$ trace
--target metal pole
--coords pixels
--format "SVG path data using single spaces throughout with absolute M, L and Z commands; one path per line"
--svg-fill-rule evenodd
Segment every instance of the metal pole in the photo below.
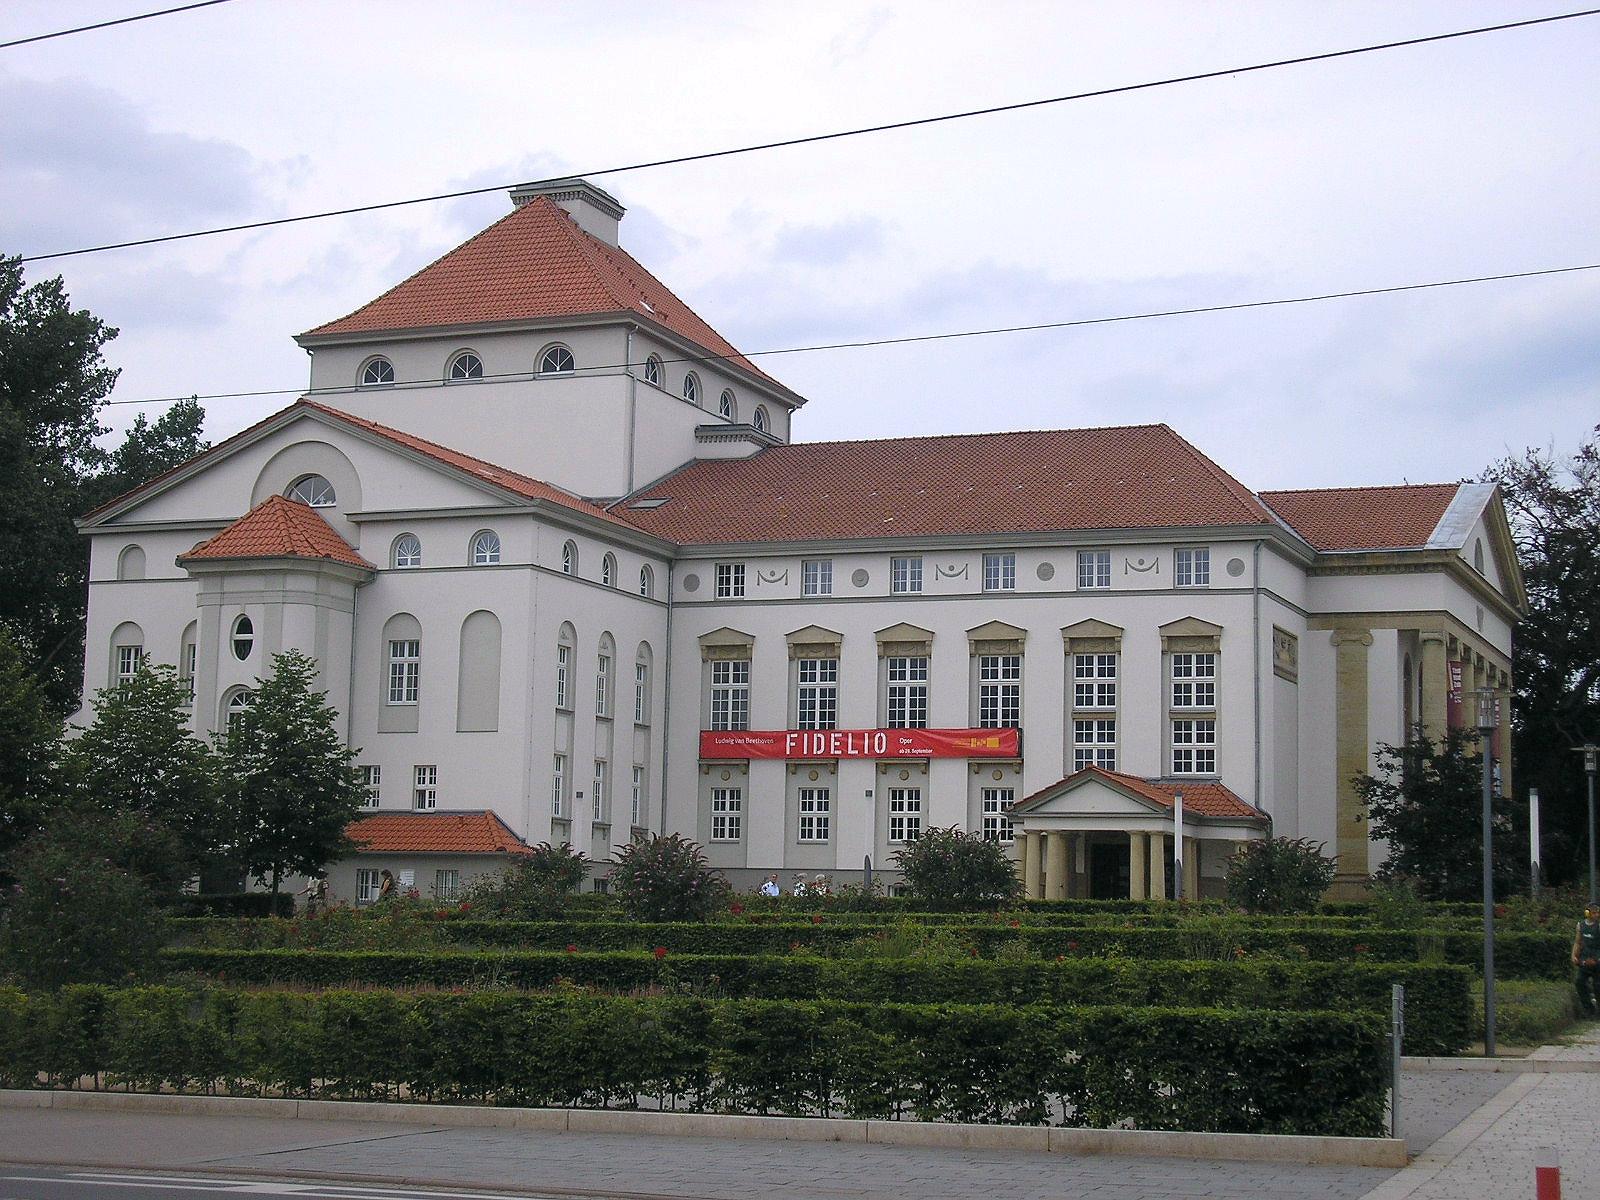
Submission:
M 1174 794 L 1174 867 L 1172 896 L 1176 900 L 1184 899 L 1183 828 L 1183 813 L 1184 805 L 1182 792 L 1177 790 Z
M 1597 903 L 1596 876 L 1595 789 L 1596 765 L 1596 751 L 1591 745 L 1585 748 L 1585 758 L 1587 781 L 1588 842 L 1589 850 L 1589 904 Z
M 1390 1135 L 1393 1139 L 1400 1137 L 1400 1085 L 1403 1048 L 1405 991 L 1402 984 L 1393 984 L 1391 999 L 1391 1080 Z
M 1542 868 L 1541 863 L 1541 842 L 1539 792 L 1537 788 L 1529 788 L 1529 812 L 1531 879 L 1532 898 L 1537 902 L 1540 894 Z
M 1482 871 L 1484 937 L 1483 954 L 1485 1033 L 1485 1055 L 1495 1057 L 1494 924 L 1492 839 L 1492 757 L 1490 739 L 1493 726 L 1491 695 L 1486 691 L 1478 696 L 1479 724 L 1483 770 L 1482 807 Z

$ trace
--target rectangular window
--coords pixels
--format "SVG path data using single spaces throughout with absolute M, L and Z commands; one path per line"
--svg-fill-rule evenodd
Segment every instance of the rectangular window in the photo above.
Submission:
M 389 705 L 413 705 L 418 703 L 420 668 L 420 642 L 416 640 L 390 640 L 389 646 L 388 701 Z
M 1175 550 L 1174 575 L 1175 585 L 1179 587 L 1201 587 L 1208 586 L 1210 582 L 1210 548 L 1179 548 Z
M 365 792 L 362 808 L 375 809 L 380 806 L 381 767 L 374 765 L 365 765 L 360 768 L 362 785 Z
M 1074 720 L 1074 771 L 1090 766 L 1096 766 L 1109 771 L 1116 771 L 1116 721 L 1113 717 Z
M 557 650 L 556 669 L 556 707 L 562 711 L 571 708 L 570 678 L 572 655 L 571 646 L 559 645 Z
M 596 717 L 607 717 L 611 716 L 611 683 L 612 661 L 610 655 L 600 654 L 598 658 L 596 680 Z
M 923 589 L 923 559 L 919 556 L 891 557 L 891 591 L 896 594 L 906 594 L 921 593 Z
M 1215 744 L 1216 738 L 1216 723 L 1214 719 L 1176 719 L 1172 721 L 1173 774 L 1216 774 Z
M 609 763 L 604 759 L 595 759 L 594 764 L 592 799 L 592 817 L 595 822 L 609 822 Z
M 984 655 L 979 657 L 979 726 L 983 728 L 1016 728 L 1020 726 L 1020 699 L 1021 655 Z
M 1002 552 L 998 553 L 986 553 L 983 557 L 983 591 L 1006 591 L 1015 589 L 1016 567 L 1016 557 L 1014 552 Z
M 116 684 L 120 686 L 132 681 L 137 672 L 143 657 L 142 645 L 120 645 L 115 648 L 116 660 Z
M 711 702 L 710 706 L 711 726 L 712 730 L 745 730 L 749 728 L 750 660 L 718 660 L 711 663 Z
M 459 877 L 459 871 L 441 869 L 435 871 L 435 885 L 434 889 L 436 899 L 444 901 L 453 901 L 458 899 L 460 890 Z
M 1118 654 L 1113 653 L 1074 654 L 1074 707 L 1082 709 L 1113 709 L 1117 707 Z
M 802 567 L 802 578 L 803 596 L 824 596 L 833 594 L 833 564 L 831 559 L 803 560 Z
M 830 730 L 837 727 L 838 690 L 838 659 L 801 659 L 797 661 L 797 730 Z
M 1172 685 L 1172 708 L 1197 708 L 1208 709 L 1216 707 L 1216 653 L 1174 653 L 1171 657 Z
M 1111 576 L 1110 551 L 1092 550 L 1077 552 L 1078 582 L 1078 589 L 1106 589 L 1111 587 Z
M 890 788 L 889 795 L 888 839 L 890 843 L 905 843 L 913 841 L 920 836 L 922 817 L 922 796 L 920 788 Z
M 646 780 L 645 767 L 636 764 L 632 769 L 630 807 L 630 821 L 633 826 L 642 826 L 646 801 Z
M 799 795 L 798 841 L 803 842 L 827 842 L 830 838 L 831 796 L 828 788 L 802 788 Z
M 717 563 L 715 567 L 715 594 L 717 599 L 743 598 L 745 594 L 745 565 L 741 563 Z
M 380 869 L 358 868 L 356 873 L 357 879 L 357 905 L 373 904 L 378 898 L 381 886 Z
M 567 756 L 559 753 L 554 755 L 553 762 L 552 793 L 552 814 L 555 818 L 564 816 L 567 790 Z
M 432 810 L 436 808 L 437 800 L 437 765 L 417 765 L 414 769 L 414 807 L 419 810 Z
M 650 705 L 649 665 L 641 662 L 635 664 L 634 723 L 638 725 L 645 725 L 649 723 Z
M 928 697 L 929 659 L 925 657 L 891 657 L 886 660 L 887 684 L 887 728 L 926 728 L 928 721 Z
M 984 840 L 1008 844 L 1014 842 L 1014 832 L 1009 813 L 1015 798 L 1013 788 L 983 788 L 981 794 L 981 830 Z
M 739 841 L 742 835 L 742 790 L 738 788 L 713 788 L 711 803 L 711 840 L 720 842 Z

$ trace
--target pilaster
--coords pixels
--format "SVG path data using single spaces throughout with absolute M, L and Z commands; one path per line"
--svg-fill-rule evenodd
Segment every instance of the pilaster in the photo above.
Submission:
M 1363 888 L 1369 876 L 1368 833 L 1364 807 L 1355 786 L 1355 777 L 1367 773 L 1370 760 L 1369 703 L 1369 651 L 1375 639 L 1369 630 L 1340 628 L 1330 635 L 1336 651 L 1335 755 L 1336 767 L 1336 825 L 1337 871 L 1334 888 L 1342 892 Z

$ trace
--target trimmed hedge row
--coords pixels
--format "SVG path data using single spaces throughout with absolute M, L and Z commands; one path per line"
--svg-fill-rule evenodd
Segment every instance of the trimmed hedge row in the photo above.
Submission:
M 1328 962 L 1419 961 L 1436 956 L 1449 963 L 1472 967 L 1481 962 L 1482 939 L 1474 932 L 1443 930 L 1388 930 L 1265 926 L 1242 920 L 1219 919 L 1166 927 L 1128 926 L 1017 927 L 988 924 L 952 932 L 976 954 L 987 956 L 1016 941 L 1043 957 L 1129 957 L 1139 959 L 1219 959 L 1253 955 Z M 820 915 L 805 924 L 659 924 L 607 921 L 452 921 L 424 931 L 440 945 L 591 951 L 666 948 L 670 953 L 740 955 L 782 953 L 803 948 L 831 954 L 868 938 L 886 939 L 898 930 L 829 922 Z M 1497 975 L 1502 978 L 1564 978 L 1569 968 L 1570 939 L 1559 933 L 1503 932 L 1496 935 Z M 182 941 L 224 948 L 274 948 L 299 937 L 314 945 L 316 931 L 298 922 L 190 920 L 173 922 Z M 381 948 L 382 923 L 374 921 L 374 948 Z
M 292 917 L 296 909 L 295 895 L 291 893 L 244 892 L 240 893 L 193 893 L 180 895 L 174 906 L 174 914 L 183 917 L 242 917 L 247 918 Z
M 79 986 L 48 996 L 0 990 L 0 1084 L 36 1087 L 42 1074 L 58 1085 L 101 1073 L 114 1086 L 369 1099 L 410 1099 L 544 1106 L 630 1106 L 653 1100 L 698 1110 L 938 1120 L 1330 1135 L 1380 1134 L 1386 1092 L 1382 1024 L 1370 1014 L 1217 1011 L 1213 1010 L 925 1005 L 472 993 L 461 995 L 389 992 L 257 993 L 165 987 L 118 990 Z
M 1166 1006 L 1313 1011 L 1338 1006 L 1387 1014 L 1393 982 L 1407 988 L 1406 1051 L 1412 1054 L 1455 1054 L 1470 1042 L 1473 1013 L 1470 972 L 1465 967 L 1408 963 L 1366 963 L 1083 960 L 1018 962 L 948 959 L 852 960 L 799 956 L 656 956 L 653 952 L 445 951 L 424 952 L 170 949 L 163 953 L 163 965 L 173 973 L 190 972 L 234 985 L 514 988 L 541 989 L 567 983 L 618 992 L 686 988 L 715 996 L 775 999 L 847 999 L 872 1002 Z

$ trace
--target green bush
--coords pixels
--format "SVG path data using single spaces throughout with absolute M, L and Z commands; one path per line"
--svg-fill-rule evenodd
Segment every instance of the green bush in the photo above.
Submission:
M 482 877 L 469 888 L 464 898 L 466 910 L 481 918 L 536 919 L 562 915 L 590 872 L 591 865 L 586 855 L 566 842 L 557 847 L 545 842 L 533 847 L 531 853 L 517 860 L 496 875 Z
M 1569 980 L 1496 980 L 1496 1037 L 1501 1044 L 1520 1046 L 1540 1046 L 1557 1040 L 1583 1019 L 1578 1008 L 1575 989 Z M 1484 1031 L 1483 988 L 1478 984 L 1473 989 L 1473 1037 L 1481 1041 Z
M 652 833 L 619 849 L 609 883 L 625 913 L 641 921 L 705 921 L 727 907 L 731 890 L 724 877 L 710 868 L 699 845 L 675 833 L 663 836 Z
M 293 893 L 240 892 L 236 893 L 195 893 L 180 895 L 173 909 L 175 915 L 187 917 L 217 916 L 222 917 L 292 917 L 296 909 Z
M 1379 1134 L 1385 1098 L 1383 1023 L 1371 1014 L 1116 1007 L 871 1004 L 849 1002 L 549 995 L 358 992 L 258 993 L 142 988 L 104 992 L 97 1062 L 113 1085 L 206 1090 L 225 1084 L 237 1092 L 384 1099 L 405 1093 L 414 1099 L 545 1106 L 634 1106 L 644 1100 L 699 1110 L 865 1117 L 1329 1135 Z M 24 1011 L 0 994 L 0 1076 L 32 1082 L 55 1051 L 44 1015 L 59 1000 L 29 996 Z
M 1297 914 L 1313 912 L 1333 880 L 1336 864 L 1322 853 L 1326 845 L 1301 838 L 1278 837 L 1243 843 L 1227 863 L 1226 885 L 1228 901 L 1250 913 Z
M 1000 844 L 955 826 L 928 829 L 895 855 L 896 866 L 901 872 L 910 900 L 937 908 L 992 908 L 1020 897 L 1022 889 L 1014 867 Z

